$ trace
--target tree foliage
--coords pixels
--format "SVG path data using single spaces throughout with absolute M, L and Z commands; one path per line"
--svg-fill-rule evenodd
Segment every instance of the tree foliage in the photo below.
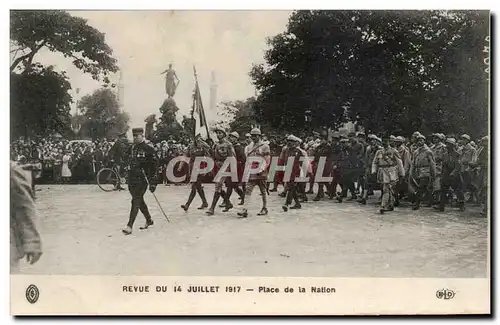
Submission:
M 81 133 L 93 139 L 106 138 L 106 137 L 113 138 L 122 133 L 126 132 L 129 128 L 129 124 L 130 118 L 128 113 L 120 111 L 118 100 L 114 92 L 109 89 L 104 88 L 95 90 L 91 95 L 84 95 L 78 103 L 78 107 L 83 117 L 82 124 Z
M 71 58 L 74 65 L 85 73 L 91 74 L 94 79 L 99 79 L 99 75 L 118 71 L 115 60 L 112 56 L 112 50 L 105 42 L 105 35 L 87 24 L 85 19 L 71 16 L 68 12 L 57 10 L 29 11 L 19 10 L 12 10 L 10 18 L 10 38 L 16 48 L 14 53 L 22 53 L 15 57 L 9 70 L 12 72 L 17 68 L 22 71 L 29 70 L 33 63 L 34 56 L 43 48 L 63 54 L 67 58 Z
M 10 76 L 11 115 L 10 119 L 11 123 L 11 135 L 15 138 L 20 136 L 29 137 L 40 135 L 41 136 L 47 136 L 57 132 L 63 134 L 70 132 L 69 126 L 70 120 L 70 107 L 71 97 L 68 92 L 72 88 L 65 73 L 59 73 L 53 70 L 53 66 L 45 67 L 39 64 L 34 64 L 30 72 L 22 75 L 13 73 Z
M 64 11 L 56 10 L 30 11 L 13 10 L 10 17 L 11 65 L 11 115 L 12 137 L 23 135 L 27 136 L 46 135 L 56 131 L 63 134 L 70 132 L 71 119 L 69 107 L 73 99 L 69 93 L 71 86 L 65 72 L 55 72 L 52 66 L 45 67 L 35 60 L 35 56 L 44 48 L 50 51 L 61 53 L 64 57 L 72 59 L 74 65 L 84 73 L 89 73 L 94 79 L 98 80 L 102 78 L 105 83 L 110 83 L 107 77 L 108 73 L 117 71 L 116 61 L 112 56 L 112 50 L 105 42 L 104 34 L 87 24 L 85 19 L 74 17 Z
M 258 113 L 255 105 L 256 101 L 256 97 L 250 97 L 243 101 L 242 100 L 223 102 L 221 105 L 220 116 L 224 119 L 215 125 L 221 127 L 237 132 L 241 135 L 249 132 L 252 127 L 258 124 Z
M 269 48 L 265 54 L 265 64 L 255 65 L 249 73 L 260 94 L 255 106 L 257 117 L 269 123 L 272 127 L 285 130 L 302 129 L 306 127 L 305 113 L 310 110 L 312 128 L 337 127 L 348 120 L 356 122 L 370 132 L 400 132 L 407 135 L 417 129 L 422 131 L 467 132 L 473 135 L 485 134 L 487 125 L 487 77 L 484 71 L 484 39 L 489 33 L 489 17 L 487 12 L 467 11 L 296 11 L 290 16 L 286 31 L 268 39 Z

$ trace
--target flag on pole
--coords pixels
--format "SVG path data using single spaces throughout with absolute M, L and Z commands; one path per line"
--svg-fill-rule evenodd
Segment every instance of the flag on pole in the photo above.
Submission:
M 200 127 L 207 126 L 207 123 L 205 114 L 202 101 L 201 95 L 197 78 L 195 66 L 194 68 L 195 78 L 196 78 L 195 83 L 195 109 L 196 111 L 199 115 Z

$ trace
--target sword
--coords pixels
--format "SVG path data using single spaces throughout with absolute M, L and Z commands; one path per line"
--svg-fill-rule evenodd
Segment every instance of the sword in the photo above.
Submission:
M 155 192 L 151 192 L 155 199 L 157 203 L 160 208 L 161 211 L 166 219 L 169 223 L 171 222 L 166 214 L 163 209 L 159 201 L 154 193 Z M 143 169 L 141 169 L 142 172 L 144 177 L 146 180 L 148 187 L 150 187 L 150 184 L 148 179 Z

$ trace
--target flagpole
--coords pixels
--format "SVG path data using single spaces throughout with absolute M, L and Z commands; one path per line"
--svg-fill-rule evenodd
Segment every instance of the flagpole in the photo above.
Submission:
M 197 78 L 197 74 L 196 69 L 194 64 L 193 67 L 194 75 L 195 77 L 196 89 L 199 96 L 200 105 L 202 109 L 203 109 L 201 94 L 199 87 L 198 79 Z M 206 122 L 206 117 L 203 110 L 203 114 L 205 118 L 205 120 L 204 122 L 207 134 L 207 140 L 210 136 L 207 120 Z
M 196 125 L 197 123 L 194 117 L 194 114 L 196 102 L 196 88 L 192 95 L 193 99 L 191 114 L 191 121 L 193 129 L 193 133 L 192 135 L 194 139 L 196 136 Z

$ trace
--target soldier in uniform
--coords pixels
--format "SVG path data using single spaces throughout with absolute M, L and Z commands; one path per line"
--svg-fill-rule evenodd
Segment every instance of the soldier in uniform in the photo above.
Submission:
M 157 161 L 154 148 L 145 143 L 143 128 L 132 128 L 133 138 L 133 144 L 130 150 L 130 167 L 128 177 L 128 188 L 132 198 L 128 225 L 121 231 L 127 235 L 132 233 L 133 225 L 140 209 L 146 220 L 145 226 L 139 229 L 145 229 L 154 224 L 144 199 L 144 195 L 147 190 L 149 185 L 149 189 L 152 193 L 156 190 L 157 182 Z
M 381 144 L 381 140 L 376 135 L 370 134 L 368 137 L 371 141 L 365 152 L 365 160 L 364 164 L 365 170 L 365 183 L 363 187 L 363 192 L 360 196 L 359 204 L 366 204 L 369 195 L 373 195 L 376 183 L 376 178 L 374 174 L 372 174 L 372 166 L 375 154 L 379 149 L 382 149 Z
M 239 184 L 242 180 L 242 177 L 245 166 L 246 157 L 245 152 L 245 148 L 239 141 L 239 135 L 236 131 L 229 133 L 229 140 L 232 144 L 234 149 L 237 165 L 238 182 L 234 182 L 231 180 L 228 181 L 228 183 L 225 201 L 230 203 L 230 198 L 234 189 L 240 197 L 240 201 L 239 205 L 244 205 L 244 199 L 245 195 L 243 189 L 239 188 Z M 226 207 L 222 212 L 226 212 L 230 210 Z
M 488 136 L 484 136 L 480 141 L 480 145 L 479 149 L 477 153 L 477 162 L 479 170 L 479 180 L 478 184 L 479 188 L 479 198 L 483 205 L 483 209 L 482 214 L 486 216 L 487 209 L 488 187 L 489 181 L 488 177 L 489 161 Z
M 457 150 L 457 144 L 455 138 L 448 138 L 446 141 L 446 150 L 442 156 L 441 183 L 439 211 L 445 211 L 445 206 L 448 201 L 448 192 L 450 187 L 453 189 L 457 198 L 460 211 L 464 209 L 464 203 L 463 184 L 460 173 L 459 154 Z
M 459 144 L 461 145 L 459 161 L 461 166 L 461 173 L 464 185 L 464 189 L 469 189 L 471 192 L 471 201 L 476 195 L 476 188 L 473 183 L 473 173 L 471 167 L 476 164 L 477 150 L 472 146 L 469 135 L 464 134 L 460 137 Z
M 325 160 L 324 169 L 319 171 L 322 172 L 322 177 L 330 177 L 332 170 L 332 161 L 333 155 L 332 144 L 328 140 L 328 134 L 326 130 L 322 130 L 321 135 L 321 141 L 315 150 L 314 155 L 315 171 L 313 177 L 315 178 L 318 171 L 318 167 L 319 161 L 323 156 Z M 318 201 L 324 198 L 324 187 L 328 188 L 328 183 L 318 183 L 318 191 L 317 196 L 312 200 Z
M 423 197 L 428 197 L 430 184 L 433 184 L 433 180 L 436 175 L 436 166 L 433 153 L 425 143 L 425 136 L 419 134 L 416 138 L 417 140 L 410 170 L 410 176 L 409 180 L 414 187 L 416 184 L 415 202 L 413 206 L 413 210 L 418 210 Z
M 404 145 L 405 139 L 401 136 L 397 136 L 394 142 L 396 147 L 395 148 L 398 152 L 400 158 L 402 162 L 405 177 L 400 177 L 397 185 L 396 186 L 395 197 L 395 201 L 394 206 L 399 206 L 399 201 L 408 190 L 408 179 L 409 171 L 411 164 L 411 157 L 410 150 Z
M 395 186 L 397 183 L 400 176 L 404 177 L 404 171 L 398 151 L 390 146 L 390 138 L 386 137 L 383 142 L 383 148 L 376 151 L 372 164 L 372 174 L 376 174 L 377 182 L 382 185 L 382 198 L 380 212 L 382 215 L 386 211 L 394 211 L 394 198 Z
M 201 135 L 198 134 L 193 140 L 191 144 L 187 147 L 186 157 L 190 158 L 190 171 L 188 177 L 191 175 L 196 157 L 206 157 L 210 156 L 210 146 L 206 142 L 202 140 Z M 197 192 L 202 201 L 202 205 L 197 209 L 202 210 L 209 206 L 208 205 L 202 184 L 202 179 L 203 175 L 198 175 L 197 179 L 193 182 L 191 182 L 191 191 L 188 198 L 187 202 L 183 205 L 180 206 L 184 211 L 188 211 L 189 207 L 196 195 Z
M 288 148 L 288 157 L 294 157 L 293 163 L 292 170 L 288 184 L 288 189 L 286 198 L 285 203 L 282 207 L 285 212 L 288 211 L 288 205 L 292 204 L 292 199 L 295 203 L 294 207 L 293 205 L 290 209 L 300 209 L 301 205 L 298 198 L 297 189 L 297 183 L 295 182 L 295 178 L 302 176 L 302 170 L 301 165 L 300 158 L 307 156 L 306 152 L 300 148 L 301 139 L 295 136 L 291 135 L 287 139 L 291 145 Z
M 270 161 L 270 148 L 268 144 L 262 141 L 262 135 L 260 129 L 256 128 L 253 128 L 250 133 L 252 137 L 252 142 L 249 146 L 247 154 L 247 157 L 260 157 L 264 158 L 266 165 L 263 171 L 257 174 L 250 174 L 246 187 L 246 191 L 245 196 L 246 200 L 243 206 L 242 211 L 237 213 L 240 217 L 244 218 L 248 217 L 248 211 L 245 207 L 251 197 L 252 192 L 255 186 L 258 186 L 260 190 L 262 201 L 262 206 L 261 211 L 256 215 L 267 215 L 268 211 L 267 206 L 267 184 L 268 168 Z
M 221 128 L 217 128 L 213 131 L 215 131 L 218 141 L 214 144 L 213 149 L 213 156 L 215 165 L 214 168 L 214 175 L 216 175 L 226 159 L 226 158 L 231 157 L 235 157 L 235 152 L 233 146 L 227 139 L 227 134 L 225 130 Z M 220 197 L 222 197 L 224 201 L 225 210 L 229 210 L 234 206 L 229 202 L 228 202 L 223 194 L 223 186 L 226 181 L 226 177 L 222 177 L 220 180 L 215 183 L 215 190 L 212 202 L 210 207 L 208 211 L 205 212 L 209 215 L 213 215 L 215 213 L 214 210 Z
M 333 178 L 332 182 L 330 183 L 329 194 L 329 198 L 332 199 L 337 195 L 337 185 L 342 184 L 342 168 L 344 156 L 344 151 L 342 146 L 340 142 L 340 134 L 336 131 L 332 136 L 332 170 L 331 174 Z
M 440 133 L 433 134 L 433 144 L 432 148 L 430 148 L 433 153 L 436 164 L 436 175 L 434 181 L 434 188 L 436 195 L 434 198 L 434 203 L 439 202 L 439 196 L 442 178 L 442 165 L 443 157 L 447 150 L 444 142 L 446 139 L 445 135 Z

